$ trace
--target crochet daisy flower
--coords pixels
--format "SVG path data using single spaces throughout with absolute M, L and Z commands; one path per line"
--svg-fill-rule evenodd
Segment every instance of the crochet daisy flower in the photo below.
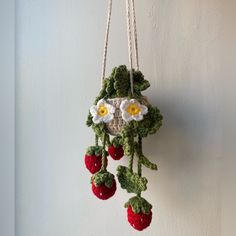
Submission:
M 90 112 L 93 117 L 93 122 L 96 124 L 103 122 L 106 123 L 110 122 L 114 117 L 115 109 L 115 107 L 110 104 L 103 99 L 102 99 L 97 102 L 97 105 L 93 105 L 90 109 Z
M 140 104 L 136 99 L 132 99 L 130 100 L 127 99 L 123 100 L 120 106 L 120 109 L 122 113 L 122 117 L 124 121 L 128 122 L 132 120 L 139 121 L 143 119 L 143 115 L 147 114 L 148 110 L 148 108 L 144 105 Z

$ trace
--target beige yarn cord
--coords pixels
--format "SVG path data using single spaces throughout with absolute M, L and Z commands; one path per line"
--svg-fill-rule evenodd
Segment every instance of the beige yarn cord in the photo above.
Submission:
M 112 5 L 112 0 L 108 0 L 108 12 L 106 28 L 105 39 L 104 48 L 103 57 L 102 68 L 101 85 L 103 85 L 103 81 L 105 78 L 106 65 L 107 57 L 108 43 L 110 27 L 111 21 Z
M 132 15 L 133 17 L 133 29 L 134 41 L 135 57 L 136 66 L 136 70 L 139 70 L 139 63 L 138 48 L 138 42 L 137 31 L 136 20 L 135 7 L 134 0 L 131 0 Z
M 133 87 L 133 68 L 132 51 L 132 39 L 131 22 L 131 15 L 130 4 L 130 0 L 126 0 L 126 5 L 127 21 L 127 26 L 128 42 L 129 59 L 130 69 L 130 78 L 131 94 L 133 95 L 134 92 Z
M 133 47 L 132 40 L 132 25 L 133 27 L 134 45 L 135 57 L 136 69 L 139 70 L 138 50 L 137 31 L 136 22 L 135 9 L 134 0 L 126 0 L 126 4 L 127 24 L 128 46 L 129 56 L 130 72 L 130 76 L 131 94 L 133 95 L 134 90 L 133 87 L 133 58 L 132 51 Z M 102 85 L 105 78 L 106 64 L 107 59 L 108 43 L 110 27 L 111 22 L 112 4 L 112 0 L 108 0 L 108 11 L 106 29 L 105 37 L 104 50 L 103 56 L 102 71 L 101 81 Z M 131 23 L 131 18 L 133 19 L 132 24 Z

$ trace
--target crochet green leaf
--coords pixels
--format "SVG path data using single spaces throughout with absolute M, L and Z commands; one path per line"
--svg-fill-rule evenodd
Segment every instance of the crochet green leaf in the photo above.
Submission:
M 152 208 L 152 206 L 148 201 L 141 197 L 137 196 L 130 198 L 128 202 L 124 204 L 127 209 L 130 205 L 132 208 L 133 212 L 137 213 L 135 214 L 140 214 L 138 213 L 142 212 L 146 214 L 149 214 Z
M 134 87 L 134 91 L 139 94 L 140 92 L 146 90 L 149 86 L 150 88 L 150 83 L 146 80 L 144 78 L 143 74 L 139 71 L 137 71 L 133 70 Z
M 122 137 L 121 136 L 117 136 L 113 138 L 111 142 L 112 145 L 117 148 L 118 147 L 122 145 Z
M 104 184 L 108 187 L 111 188 L 113 184 L 114 175 L 107 171 L 99 171 L 98 173 L 94 174 L 91 178 L 91 182 L 94 182 L 95 186 L 98 186 Z
M 128 193 L 133 193 L 140 194 L 141 192 L 146 190 L 148 181 L 145 177 L 141 177 L 136 173 L 131 172 L 130 169 L 124 166 L 118 166 L 117 171 L 117 176 L 119 181 L 121 185 L 121 188 L 126 189 Z
M 126 97 L 130 97 L 131 95 L 130 78 L 130 72 L 125 65 L 120 65 L 122 66 L 116 67 L 114 68 L 110 76 L 104 80 L 102 88 L 99 94 L 95 100 L 95 105 L 101 98 L 105 98 Z M 137 99 L 141 94 L 141 91 L 143 91 L 147 89 L 150 85 L 150 83 L 146 80 L 144 78 L 143 74 L 139 71 L 137 71 L 133 70 L 134 94 Z
M 92 155 L 101 156 L 103 151 L 103 147 L 101 146 L 91 146 L 87 148 L 86 153 L 88 155 Z

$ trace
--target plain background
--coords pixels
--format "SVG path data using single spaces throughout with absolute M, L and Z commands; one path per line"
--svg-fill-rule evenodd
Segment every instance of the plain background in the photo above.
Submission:
M 15 232 L 15 156 L 15 5 L 14 0 L 5 0 L 0 2 L 0 236 L 13 236 Z
M 1 1 L 2 23 L 1 51 L 4 56 L 1 60 L 1 129 L 1 219 L 0 235 L 9 236 L 15 235 L 20 236 L 53 236 L 134 235 L 138 234 L 127 224 L 126 211 L 122 206 L 131 196 L 119 188 L 113 198 L 105 202 L 97 200 L 91 193 L 89 181 L 90 175 L 84 167 L 83 158 L 86 147 L 94 143 L 93 132 L 84 125 L 88 110 L 99 90 L 100 84 L 101 64 L 106 16 L 106 1 L 47 0 L 17 0 L 15 9 L 13 1 Z M 151 102 L 159 107 L 164 117 L 163 126 L 157 134 L 149 137 L 144 142 L 144 152 L 159 165 L 159 172 L 144 171 L 144 175 L 149 179 L 148 190 L 143 194 L 153 205 L 153 219 L 151 227 L 138 235 L 160 236 L 234 236 L 236 231 L 232 227 L 235 219 L 234 204 L 235 135 L 235 75 L 234 70 L 235 48 L 235 7 L 233 1 L 213 0 L 179 0 L 175 1 L 157 0 L 136 0 L 141 69 L 152 86 L 145 93 Z M 108 60 L 107 75 L 111 72 L 112 67 L 128 63 L 125 11 L 125 1 L 114 1 Z M 110 161 L 109 167 L 114 173 L 118 163 Z M 125 157 L 119 164 L 127 164 Z M 16 26 L 14 31 L 14 15 L 16 20 Z M 16 206 L 14 218 L 14 198 Z

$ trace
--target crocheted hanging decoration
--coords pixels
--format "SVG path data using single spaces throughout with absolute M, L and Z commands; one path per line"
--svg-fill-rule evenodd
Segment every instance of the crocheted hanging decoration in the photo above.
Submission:
M 142 168 L 143 166 L 152 170 L 157 170 L 157 165 L 151 162 L 145 155 L 142 148 L 142 139 L 156 132 L 162 124 L 162 116 L 158 108 L 150 104 L 145 96 L 142 94 L 150 85 L 138 68 L 136 24 L 134 10 L 134 1 L 131 0 L 131 4 L 133 15 L 134 36 L 135 42 L 136 69 L 132 69 L 131 19 L 130 0 L 127 0 L 127 9 L 130 69 L 123 65 L 114 68 L 110 76 L 105 79 L 105 70 L 109 29 L 111 16 L 112 0 L 109 0 L 108 16 L 104 57 L 103 61 L 102 88 L 99 94 L 94 101 L 94 105 L 90 108 L 87 120 L 87 126 L 91 127 L 95 134 L 95 145 L 88 148 L 85 157 L 85 164 L 87 169 L 93 174 L 91 178 L 92 191 L 96 197 L 103 200 L 107 200 L 115 194 L 117 188 L 116 183 L 115 176 L 111 173 L 107 171 L 108 163 L 107 157 L 110 156 L 113 160 L 117 161 L 125 157 L 128 161 L 128 166 L 118 165 L 116 175 L 121 188 L 126 190 L 129 193 L 136 194 L 126 204 L 128 221 L 133 228 L 140 231 L 146 228 L 150 225 L 152 218 L 152 206 L 148 201 L 141 197 L 142 192 L 146 190 L 148 181 L 146 177 L 142 176 Z M 135 158 L 137 161 L 137 172 L 133 168 Z M 98 145 L 101 141 L 101 146 Z

